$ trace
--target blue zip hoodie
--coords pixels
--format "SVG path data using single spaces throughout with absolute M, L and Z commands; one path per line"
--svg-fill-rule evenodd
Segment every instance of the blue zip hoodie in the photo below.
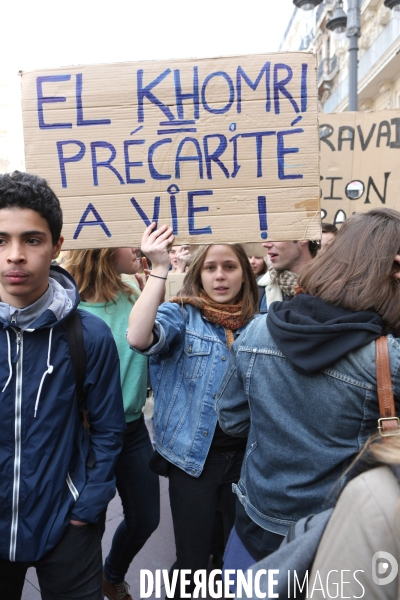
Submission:
M 48 291 L 35 304 L 21 310 L 0 302 L 0 346 L 3 359 L 0 363 L 0 558 L 12 561 L 36 561 L 56 546 L 65 532 L 71 518 L 93 524 L 115 494 L 114 466 L 122 445 L 122 433 L 125 426 L 117 350 L 110 329 L 103 321 L 84 311 L 80 311 L 87 363 L 84 387 L 90 424 L 90 441 L 80 422 L 75 391 L 75 377 L 63 321 L 78 306 L 79 298 L 74 279 L 60 267 L 51 267 Z M 90 445 L 96 463 L 90 468 L 86 466 Z

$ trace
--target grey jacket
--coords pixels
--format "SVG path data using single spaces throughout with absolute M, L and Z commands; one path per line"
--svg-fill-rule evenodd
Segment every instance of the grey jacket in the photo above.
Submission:
M 397 480 L 389 467 L 382 466 L 371 470 L 360 475 L 348 484 L 342 493 L 320 543 L 309 579 L 312 586 L 316 578 L 322 581 L 324 591 L 315 591 L 312 596 L 313 600 L 318 600 L 335 596 L 336 583 L 339 582 L 339 597 L 362 597 L 371 600 L 394 600 L 400 597 L 399 577 L 394 577 L 400 558 L 400 531 L 399 510 L 400 488 Z M 346 582 L 340 590 L 341 579 Z M 389 554 L 379 556 L 377 552 Z M 310 598 L 312 588 L 309 587 Z

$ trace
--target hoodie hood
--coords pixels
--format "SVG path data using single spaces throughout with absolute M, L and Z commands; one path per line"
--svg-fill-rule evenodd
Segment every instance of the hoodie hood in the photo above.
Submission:
M 53 330 L 54 326 L 64 319 L 77 305 L 79 301 L 79 296 L 75 282 L 71 276 L 63 269 L 57 266 L 50 266 L 49 284 L 45 293 L 32 304 L 21 309 L 12 306 L 6 303 L 0 303 L 0 319 L 6 332 L 7 341 L 9 374 L 7 381 L 1 392 L 4 393 L 10 383 L 13 372 L 12 364 L 18 361 L 20 353 L 20 345 L 17 341 L 17 352 L 12 359 L 12 346 L 8 327 L 13 327 L 31 333 L 40 328 L 47 328 L 49 333 L 48 340 L 47 362 L 39 384 L 34 410 L 34 415 L 36 419 L 43 385 L 46 377 L 53 373 L 54 368 L 51 363 Z
M 49 285 L 45 293 L 37 300 L 32 304 L 21 309 L 12 306 L 6 303 L 0 302 L 0 319 L 4 328 L 10 326 L 18 327 L 23 330 L 30 328 L 35 329 L 39 327 L 53 326 L 59 321 L 66 317 L 79 303 L 79 296 L 76 284 L 70 274 L 60 267 L 56 266 L 51 266 L 49 280 Z
M 354 312 L 348 309 L 330 304 L 317 297 L 304 294 L 299 294 L 289 301 L 275 302 L 268 308 L 267 327 L 276 345 L 297 371 L 307 374 L 315 373 L 332 365 L 348 353 L 368 344 L 383 335 L 383 321 L 379 315 L 372 311 L 362 311 Z

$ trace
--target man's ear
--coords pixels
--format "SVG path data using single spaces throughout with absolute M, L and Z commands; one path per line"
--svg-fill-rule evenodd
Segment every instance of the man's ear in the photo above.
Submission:
M 307 246 L 308 246 L 308 240 L 300 240 L 296 242 L 302 247 Z
M 59 254 L 61 250 L 62 245 L 64 241 L 64 238 L 61 236 L 58 241 L 53 247 L 53 251 L 52 258 L 55 259 Z

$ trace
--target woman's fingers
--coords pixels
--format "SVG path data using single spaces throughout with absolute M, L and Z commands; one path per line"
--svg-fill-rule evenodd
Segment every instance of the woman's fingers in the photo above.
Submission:
M 173 231 L 172 227 L 164 225 L 159 228 L 154 230 L 156 223 L 152 223 L 145 231 L 142 238 L 142 242 L 141 247 L 144 252 L 154 249 L 155 250 L 164 250 L 167 246 L 173 242 L 174 238 Z

